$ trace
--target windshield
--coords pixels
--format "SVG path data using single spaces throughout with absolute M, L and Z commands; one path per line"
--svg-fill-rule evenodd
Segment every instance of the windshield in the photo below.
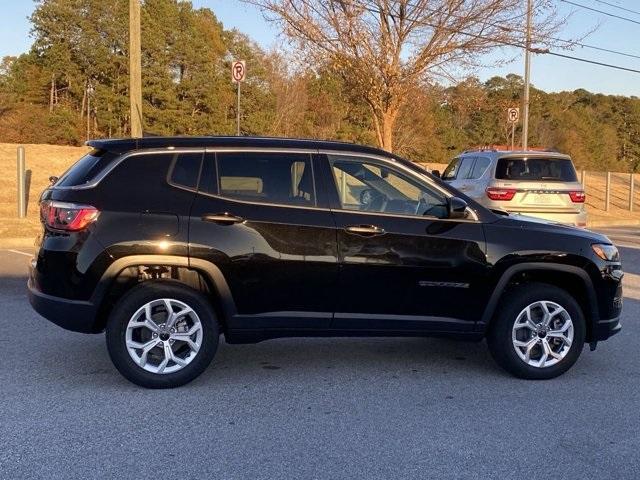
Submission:
M 495 178 L 503 180 L 545 181 L 577 182 L 577 177 L 576 172 L 570 159 L 548 158 L 514 158 L 508 157 L 499 159 L 497 165 Z

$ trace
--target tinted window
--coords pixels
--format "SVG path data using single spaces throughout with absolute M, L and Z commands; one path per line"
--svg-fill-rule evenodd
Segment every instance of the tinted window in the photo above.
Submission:
M 506 180 L 547 181 L 577 182 L 577 176 L 571 160 L 567 159 L 535 158 L 502 158 L 498 160 L 496 171 L 496 178 Z
M 176 154 L 174 158 L 174 162 L 172 166 L 170 177 L 170 183 L 189 188 L 195 189 L 198 183 L 198 179 L 200 172 L 200 167 L 203 154 L 201 153 L 184 153 L 180 154 Z
M 483 175 L 490 163 L 490 159 L 482 157 L 477 157 L 475 164 L 471 173 L 470 179 L 478 179 Z
M 218 194 L 217 185 L 217 181 L 215 157 L 215 153 L 207 153 L 204 158 L 200 180 L 199 191 L 211 194 Z
M 446 202 L 444 195 L 411 177 L 388 167 L 370 163 L 366 160 L 360 161 L 351 157 L 344 158 L 337 156 L 330 156 L 333 175 L 341 207 L 346 210 L 352 210 L 409 215 L 447 217 Z
M 310 155 L 300 154 L 262 153 L 218 153 L 217 158 L 218 187 L 220 195 L 231 198 L 248 201 L 266 203 L 311 206 L 316 204 Z
M 58 186 L 78 186 L 90 183 L 101 172 L 115 159 L 117 155 L 103 150 L 94 149 L 80 159 L 62 175 L 55 185 Z
M 456 179 L 461 180 L 469 178 L 474 163 L 475 157 L 466 157 L 462 159 L 462 160 L 457 172 Z
M 139 211 L 148 209 L 166 212 L 171 211 L 178 206 L 176 202 L 181 198 L 193 198 L 193 194 L 167 184 L 167 175 L 175 158 L 175 154 L 156 153 L 152 154 L 135 155 L 127 158 L 111 171 L 100 184 L 99 188 L 111 208 L 126 211 L 132 210 Z

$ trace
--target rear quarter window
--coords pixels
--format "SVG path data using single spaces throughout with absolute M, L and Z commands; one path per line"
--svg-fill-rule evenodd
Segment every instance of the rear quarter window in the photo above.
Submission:
M 504 180 L 541 181 L 577 182 L 577 175 L 575 169 L 570 159 L 554 158 L 507 158 L 499 158 L 496 168 L 496 179 Z
M 105 170 L 118 155 L 105 150 L 95 149 L 90 152 L 81 158 L 64 173 L 55 184 L 55 186 L 64 187 L 80 186 L 89 184 L 101 173 Z

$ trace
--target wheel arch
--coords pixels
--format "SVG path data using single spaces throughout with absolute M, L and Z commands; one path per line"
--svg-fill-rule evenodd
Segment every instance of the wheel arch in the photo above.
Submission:
M 141 283 L 146 280 L 134 280 L 131 276 L 128 285 L 118 284 L 118 279 L 122 277 L 126 271 L 133 269 L 148 268 L 152 269 L 165 268 L 170 269 L 172 275 L 170 278 L 209 295 L 222 324 L 223 330 L 226 330 L 227 320 L 233 317 L 236 313 L 236 307 L 227 282 L 221 270 L 213 263 L 200 259 L 190 259 L 185 257 L 168 255 L 133 255 L 117 259 L 107 268 L 101 277 L 91 298 L 91 303 L 97 308 L 96 328 L 100 330 L 106 325 L 106 321 L 115 301 L 135 284 Z M 205 282 L 206 286 L 194 284 L 193 280 L 185 280 L 179 272 L 191 272 Z M 178 272 L 178 278 L 174 278 L 174 272 Z
M 590 341 L 596 325 L 599 319 L 599 313 L 595 289 L 588 273 L 577 266 L 552 263 L 538 263 L 528 262 L 510 266 L 501 275 L 490 297 L 479 324 L 480 329 L 486 331 L 490 326 L 500 301 L 510 285 L 518 284 L 535 281 L 553 285 L 566 291 L 576 299 L 583 311 L 587 330 L 586 340 Z

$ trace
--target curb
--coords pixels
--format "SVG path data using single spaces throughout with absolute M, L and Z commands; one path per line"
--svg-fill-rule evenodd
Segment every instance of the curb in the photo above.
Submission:
M 597 220 L 591 221 L 587 220 L 587 228 L 600 227 L 605 227 L 626 226 L 640 226 L 640 220 Z

